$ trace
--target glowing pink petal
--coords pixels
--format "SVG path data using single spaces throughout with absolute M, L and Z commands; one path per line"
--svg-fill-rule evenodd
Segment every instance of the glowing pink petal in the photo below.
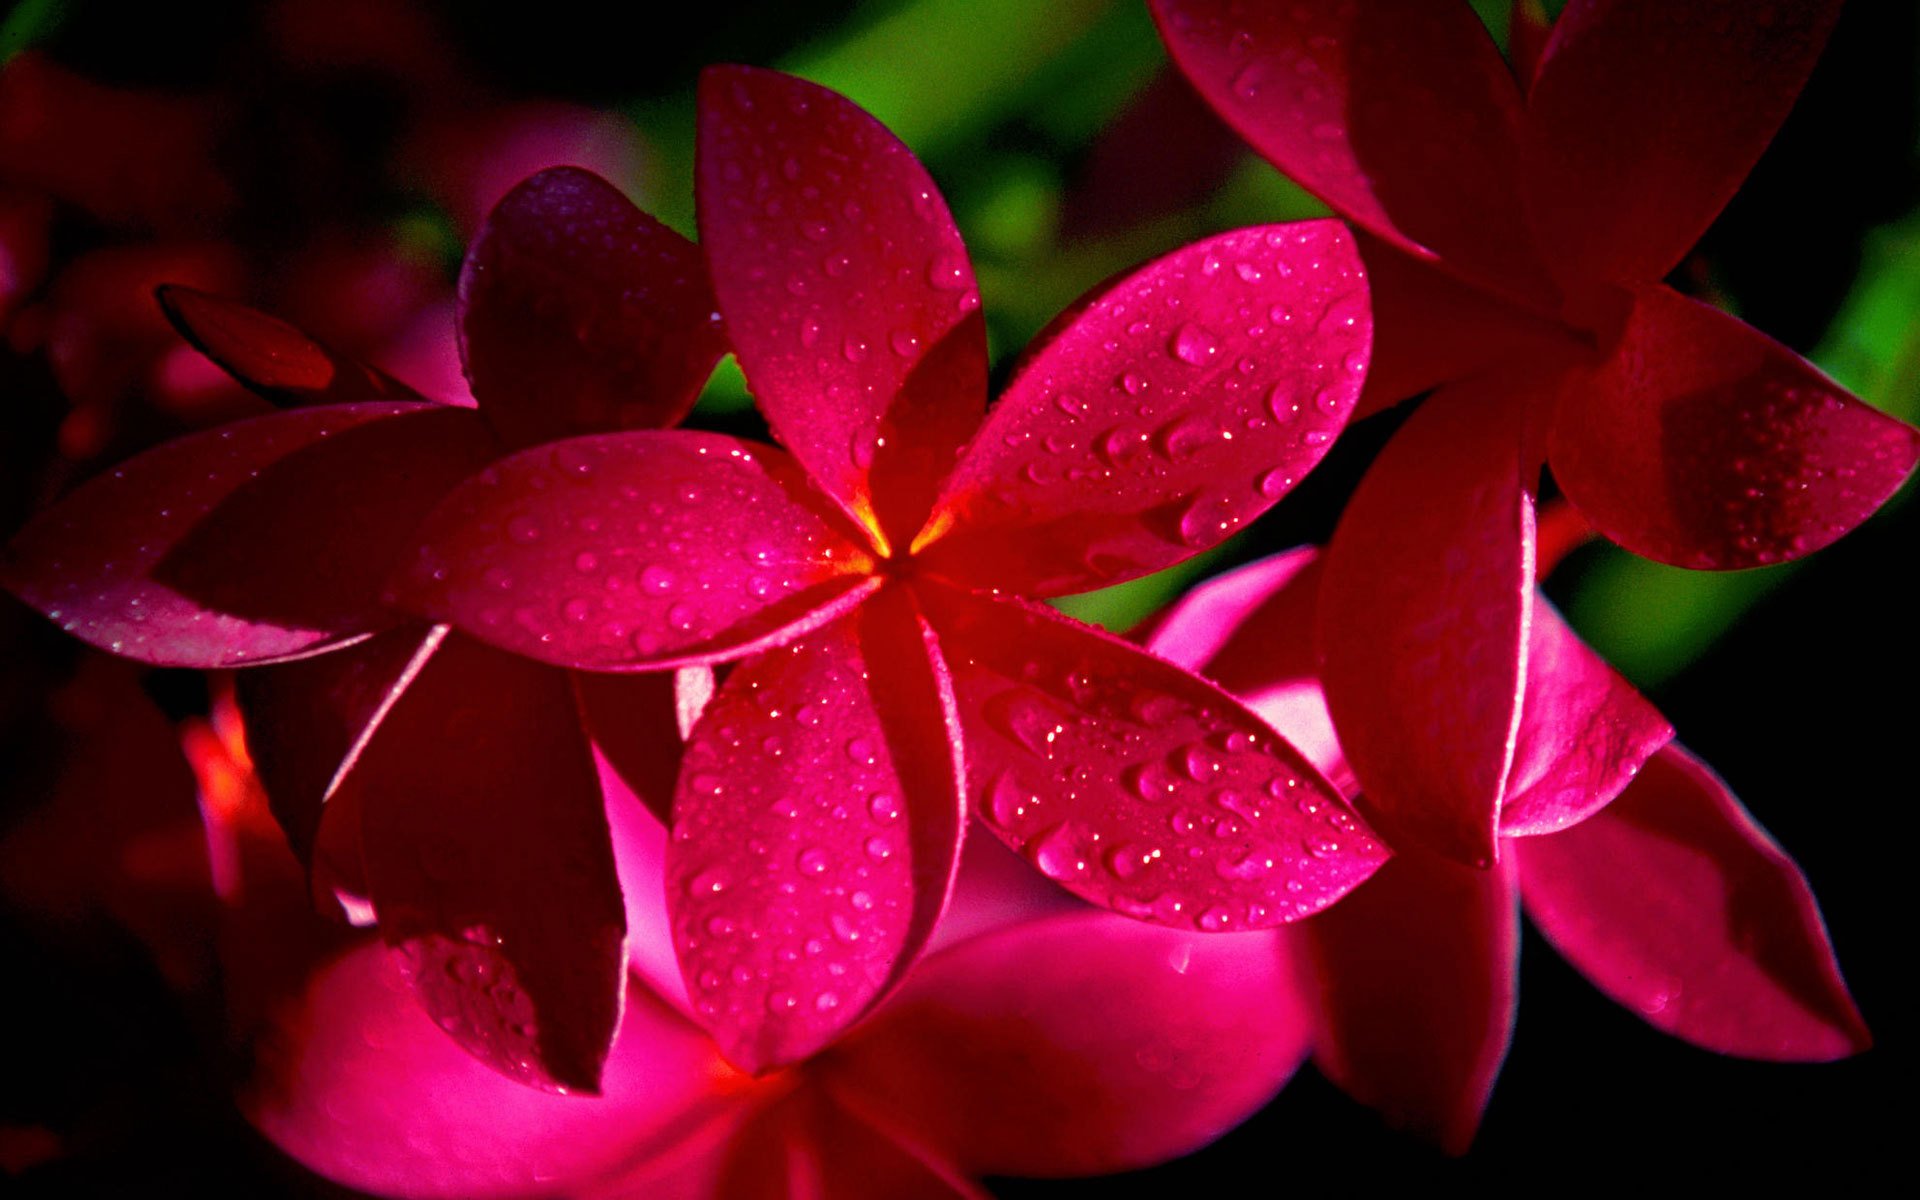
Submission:
M 918 539 L 927 569 L 962 581 L 1042 594 L 1082 591 L 1159 570 L 1221 541 L 1261 514 L 1317 464 L 1349 416 L 1367 367 L 1371 330 L 1363 268 L 1343 226 L 1326 221 L 1241 230 L 1196 243 L 1155 261 L 1105 290 L 1038 344 L 944 486 L 934 522 Z
M 1556 947 L 1603 991 L 1659 1028 L 1710 1050 L 1773 1061 L 1833 1060 L 1865 1049 L 1871 1040 L 1843 982 L 1812 893 L 1803 875 L 1707 767 L 1676 744 L 1651 758 L 1637 781 L 1612 804 L 1570 831 L 1514 844 L 1527 912 Z
M 1384 835 L 1397 843 L 1422 846 L 1469 863 L 1483 864 L 1495 858 L 1498 809 L 1519 715 L 1533 586 L 1533 472 L 1523 470 L 1520 427 L 1524 389 L 1497 380 L 1451 385 L 1424 403 L 1384 450 L 1355 493 L 1326 552 L 1319 610 L 1325 693 L 1339 736 Z
M 1328 782 L 1296 751 L 1235 699 L 1192 674 L 1043 607 L 926 587 L 923 591 L 953 677 L 966 733 L 968 781 L 985 824 L 1051 878 L 1079 896 L 1143 919 L 1210 932 L 1264 928 L 1316 912 L 1361 882 L 1387 855 Z
M 379 603 L 381 578 L 399 560 L 410 531 L 445 491 L 492 454 L 491 437 L 472 413 L 435 406 L 369 402 L 271 414 L 166 443 L 87 483 L 30 522 L 10 546 L 4 581 L 16 594 L 89 644 L 156 665 L 214 668 L 295 657 L 398 623 Z
M 819 1065 L 832 1085 L 947 1151 L 968 1172 L 1068 1177 L 1138 1167 L 1189 1152 L 1215 1139 L 1257 1109 L 1290 1077 L 1305 1053 L 1310 1025 L 1281 944 L 1270 934 L 1213 939 L 1084 911 L 1018 926 L 961 944 L 927 961 L 897 999 Z
M 647 1177 L 645 1186 L 609 1191 L 607 1197 L 663 1196 L 724 1197 L 728 1200 L 793 1200 L 802 1196 L 847 1200 L 988 1200 L 989 1194 L 919 1142 L 894 1130 L 890 1114 L 869 1112 L 855 1097 L 831 1094 L 818 1086 L 804 1086 L 766 1104 L 730 1131 L 718 1165 L 691 1187 L 683 1174 L 669 1180 Z
M 986 347 L 977 291 L 964 246 L 938 190 L 910 151 L 872 117 L 833 92 L 780 73 L 725 66 L 706 71 L 701 79 L 698 181 L 700 228 L 730 340 L 773 431 L 828 493 L 890 540 L 904 542 L 919 527 L 956 449 L 975 428 L 986 397 Z
M 689 741 L 676 800 L 668 864 L 668 894 L 678 954 L 697 1012 L 732 1062 L 755 1072 L 803 1058 L 827 1043 L 878 1001 L 916 960 L 945 904 L 957 869 L 965 809 L 959 781 L 959 738 L 944 672 L 905 593 L 896 587 L 824 630 L 740 664 L 717 693 Z
M 1500 812 L 1499 833 L 1505 837 L 1551 833 L 1583 820 L 1615 798 L 1630 783 L 1648 757 L 1673 738 L 1673 729 L 1660 713 L 1574 633 L 1543 598 L 1536 598 L 1530 630 L 1525 690 L 1514 755 Z
M 1756 162 L 1798 95 L 1840 9 L 1839 0 L 1712 0 L 1678 5 L 1661 0 L 1573 0 L 1555 23 L 1529 95 L 1523 163 L 1529 215 L 1542 247 L 1559 273 L 1570 279 L 1647 284 L 1664 276 L 1699 238 Z
M 377 369 L 337 354 L 316 342 L 291 324 L 235 301 L 179 284 L 168 284 L 156 290 L 156 298 L 169 320 L 186 340 L 235 379 L 268 400 L 285 407 L 380 400 L 417 401 L 424 399 L 417 392 Z
M 716 434 L 645 431 L 574 439 L 533 448 L 498 462 L 448 497 L 420 535 L 421 549 L 399 580 L 399 601 L 505 649 L 560 665 L 591 669 L 645 668 L 733 658 L 815 627 L 858 599 L 871 562 L 784 452 Z
M 396 948 L 421 1002 L 448 1034 L 491 1067 L 522 1082 L 563 1090 L 598 1091 L 607 1049 L 619 1020 L 625 975 L 624 912 L 597 775 L 565 675 L 453 635 L 446 637 L 395 703 L 339 788 L 357 793 L 368 876 L 383 935 Z
M 1539 270 L 1532 262 L 1517 197 L 1519 95 L 1507 65 L 1475 14 L 1466 5 L 1428 0 L 1379 0 L 1363 4 L 1278 4 L 1255 0 L 1154 0 L 1152 7 L 1173 60 L 1215 109 L 1267 159 L 1357 224 L 1419 258 L 1438 259 L 1449 272 L 1522 295 L 1540 294 Z
M 624 428 L 669 427 L 684 417 L 725 348 L 699 248 L 639 210 L 610 183 L 578 167 L 559 167 L 540 172 L 517 186 L 499 202 L 469 249 L 461 278 L 461 343 L 465 366 L 481 409 L 510 447 Z
M 1680 566 L 1705 569 L 1743 568 L 1795 558 L 1822 548 L 1864 520 L 1898 489 L 1920 457 L 1920 431 L 1865 405 L 1789 350 L 1726 314 L 1656 285 L 1640 292 L 1619 346 L 1600 368 L 1568 375 L 1550 444 L 1553 474 L 1574 504 L 1603 534 L 1636 553 Z
M 1319 988 L 1315 1064 L 1355 1099 L 1379 1111 L 1390 1124 L 1420 1133 L 1454 1155 L 1464 1153 L 1473 1138 L 1508 1046 L 1517 1002 L 1518 893 L 1511 859 L 1485 872 L 1462 867 L 1423 851 L 1402 851 L 1344 902 L 1302 926 Z

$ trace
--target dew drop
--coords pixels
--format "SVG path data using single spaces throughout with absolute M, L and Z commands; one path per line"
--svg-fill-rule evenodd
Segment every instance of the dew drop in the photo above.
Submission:
M 1196 324 L 1189 323 L 1179 326 L 1169 344 L 1170 353 L 1181 362 L 1194 366 L 1203 366 L 1210 363 L 1220 348 L 1218 338 L 1205 328 Z

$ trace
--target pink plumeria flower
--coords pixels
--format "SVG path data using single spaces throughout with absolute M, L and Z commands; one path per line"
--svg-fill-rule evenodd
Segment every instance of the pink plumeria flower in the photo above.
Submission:
M 550 437 L 678 421 L 724 349 L 698 249 L 635 209 L 614 187 L 583 171 L 560 167 L 529 179 L 501 201 L 469 252 L 461 284 L 460 340 L 473 394 L 464 404 L 430 402 L 381 372 L 338 356 L 277 319 L 191 289 L 162 289 L 162 303 L 189 338 L 224 369 L 286 410 L 187 436 L 140 455 L 81 487 L 37 517 L 11 543 L 4 573 L 8 589 L 88 643 L 140 662 L 172 667 L 237 668 L 256 758 L 290 842 L 312 866 L 316 888 L 371 916 L 406 961 L 420 999 L 447 1031 L 495 1068 L 540 1086 L 592 1091 L 619 1020 L 625 977 L 624 919 L 589 733 L 662 804 L 678 749 L 673 679 L 574 678 L 383 607 L 380 592 L 420 521 L 458 482 L 500 456 Z
M 506 459 L 460 490 L 429 523 L 396 600 L 506 649 L 576 669 L 625 671 L 738 661 L 691 735 L 674 802 L 670 889 L 679 957 L 699 1014 L 732 1062 L 753 1071 L 800 1059 L 828 1043 L 906 974 L 946 904 L 969 811 L 1067 889 L 1133 916 L 1208 932 L 1265 927 L 1322 909 L 1372 871 L 1384 853 L 1312 766 L 1223 691 L 1130 645 L 1011 594 L 1060 595 L 1138 577 L 1213 546 L 1265 510 L 1320 459 L 1357 397 L 1369 349 L 1365 281 L 1346 231 L 1327 221 L 1229 232 L 1157 260 L 1082 302 L 1041 339 L 988 415 L 984 328 L 970 264 L 944 203 L 912 154 L 871 117 L 832 92 L 774 72 L 719 67 L 701 80 L 697 194 L 701 235 L 730 340 L 783 450 L 713 434 L 641 432 L 564 441 Z
M 1517 1003 L 1519 915 L 1522 908 L 1555 947 L 1601 990 L 1663 1031 L 1715 1052 L 1776 1061 L 1825 1061 L 1863 1051 L 1870 1039 L 1839 972 L 1811 891 L 1801 873 L 1707 766 L 1673 742 L 1668 724 L 1569 629 L 1538 599 L 1519 731 L 1511 825 L 1494 870 L 1468 869 L 1429 852 L 1404 848 L 1347 901 L 1296 928 L 1318 994 L 1314 1062 L 1354 1097 L 1458 1154 L 1470 1143 L 1507 1049 Z M 1315 671 L 1311 641 L 1323 558 L 1310 547 L 1263 559 L 1196 588 L 1159 620 L 1149 648 L 1220 680 L 1298 745 L 1371 816 L 1372 799 L 1359 793 L 1334 731 Z
M 1527 684 L 1534 617 L 1535 496 L 1542 464 L 1592 526 L 1627 549 L 1686 568 L 1731 569 L 1784 561 L 1823 547 L 1870 515 L 1900 486 L 1920 456 L 1920 432 L 1863 404 L 1790 351 L 1724 313 L 1674 292 L 1660 281 L 1712 221 L 1783 119 L 1822 46 L 1838 2 L 1572 0 L 1520 84 L 1467 4 L 1412 0 L 1300 5 L 1214 0 L 1155 0 L 1154 9 L 1175 64 L 1264 156 L 1361 227 L 1383 336 L 1363 413 L 1437 386 L 1373 465 L 1328 548 L 1321 619 L 1324 686 L 1347 752 L 1389 839 L 1484 865 L 1498 854 L 1516 788 L 1510 749 Z

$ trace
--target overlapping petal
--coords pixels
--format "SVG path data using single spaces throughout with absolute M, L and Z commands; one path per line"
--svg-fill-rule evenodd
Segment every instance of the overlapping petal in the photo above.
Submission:
M 156 289 L 155 296 L 166 316 L 189 343 L 240 383 L 281 407 L 375 401 L 419 401 L 425 399 L 411 388 L 378 369 L 336 353 L 288 323 L 240 303 L 181 284 L 168 284 Z

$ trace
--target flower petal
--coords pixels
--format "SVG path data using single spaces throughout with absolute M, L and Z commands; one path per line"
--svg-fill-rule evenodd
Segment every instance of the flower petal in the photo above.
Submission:
M 1759 157 L 1786 115 L 1820 53 L 1840 7 L 1839 0 L 1718 0 L 1674 5 L 1663 0 L 1573 0 L 1555 23 L 1531 89 L 1525 124 L 1523 167 L 1528 213 L 1543 250 L 1559 273 L 1570 279 L 1649 284 L 1669 272 L 1706 229 Z
M 522 1082 L 561 1090 L 598 1091 L 602 1065 L 619 1019 L 625 977 L 624 910 L 598 778 L 565 675 L 451 634 L 440 644 L 390 711 L 338 788 L 357 793 L 368 876 L 383 935 L 396 948 L 423 1006 L 454 1039 L 495 1069 Z
M 1641 290 L 1618 347 L 1603 365 L 1567 376 L 1549 446 L 1554 476 L 1569 498 L 1603 534 L 1636 553 L 1679 566 L 1702 569 L 1745 568 L 1794 558 L 1824 547 L 1865 519 L 1896 491 L 1920 458 L 1920 430 L 1869 407 L 1789 350 L 1726 314 L 1658 286 Z
M 1273 934 L 1214 938 L 1083 912 L 1051 917 L 970 940 L 928 960 L 896 1000 L 820 1064 L 829 1084 L 949 1152 L 968 1172 L 1056 1177 L 1108 1172 L 1153 1164 L 1202 1147 L 1253 1113 L 1289 1078 L 1303 1057 L 1311 1026 L 1282 948 Z
M 729 338 L 774 433 L 828 493 L 885 539 L 903 542 L 919 527 L 955 450 L 975 428 L 986 399 L 986 346 L 977 290 L 964 245 L 941 196 L 911 152 L 873 118 L 839 95 L 791 76 L 739 66 L 706 70 L 701 79 L 697 193 L 700 229 Z
M 664 826 L 670 823 L 672 799 L 684 748 L 684 737 L 678 721 L 682 671 L 627 674 L 576 672 L 571 676 L 582 719 L 593 743 L 641 804 Z M 710 668 L 683 668 L 706 675 L 707 687 L 711 687 Z
M 1208 932 L 1261 928 L 1311 915 L 1357 885 L 1387 856 L 1333 788 L 1304 758 L 1236 700 L 1199 677 L 1040 606 L 926 587 L 923 592 L 953 675 L 966 736 L 968 780 L 986 826 L 1074 894 L 1138 918 Z
M 1574 633 L 1543 598 L 1535 597 L 1525 672 L 1525 689 L 1515 751 L 1500 810 L 1499 833 L 1504 837 L 1552 833 L 1577 823 L 1609 803 L 1630 783 L 1648 757 L 1673 738 L 1673 729 L 1661 714 Z
M 1401 852 L 1347 900 L 1301 926 L 1319 988 L 1315 1064 L 1344 1090 L 1397 1127 L 1413 1130 L 1453 1154 L 1463 1154 L 1471 1142 L 1506 1052 L 1518 1001 L 1519 895 L 1510 860 L 1486 872 L 1465 868 L 1420 850 Z
M 493 644 L 536 659 L 584 669 L 642 669 L 735 658 L 816 627 L 859 599 L 871 562 L 784 452 L 707 432 L 644 431 L 574 439 L 528 449 L 498 463 L 451 494 L 420 534 L 421 550 L 397 582 L 397 600 Z
M 1244 229 L 1201 241 L 1150 263 L 1091 299 L 1046 340 L 1022 367 L 944 487 L 933 523 L 917 540 L 927 569 L 970 585 L 995 585 L 1042 595 L 1086 590 L 1160 570 L 1221 541 L 1261 514 L 1318 463 L 1350 414 L 1367 368 L 1371 330 L 1363 268 L 1348 233 L 1335 221 Z
M 1515 844 L 1526 911 L 1561 953 L 1611 997 L 1666 1032 L 1717 1052 L 1778 1061 L 1831 1060 L 1864 1050 L 1871 1040 L 1843 982 L 1811 889 L 1798 869 L 1706 766 L 1675 743 L 1651 758 L 1639 778 L 1612 804 L 1570 831 Z
M 1339 736 L 1384 836 L 1481 866 L 1495 858 L 1498 808 L 1520 710 L 1533 586 L 1533 496 L 1522 462 L 1520 415 L 1525 389 L 1509 380 L 1488 379 L 1449 386 L 1425 402 L 1387 446 L 1357 489 L 1326 552 L 1318 615 L 1326 695 Z
M 1463 279 L 1533 296 L 1543 290 L 1529 245 L 1514 232 L 1524 228 L 1516 190 L 1520 103 L 1512 75 L 1480 21 L 1466 5 L 1425 0 L 1381 0 L 1359 5 L 1274 4 L 1253 0 L 1154 0 L 1152 7 L 1173 60 L 1214 108 L 1274 165 L 1356 223 L 1418 258 L 1434 260 Z
M 535 174 L 507 193 L 488 217 L 469 250 L 460 277 L 462 357 L 482 412 L 509 446 L 519 447 L 565 437 L 631 428 L 672 426 L 685 416 L 726 347 L 699 248 L 636 208 L 614 185 L 579 167 L 556 167 Z
M 456 481 L 484 463 L 493 452 L 490 435 L 471 412 L 429 405 L 369 403 L 270 414 L 168 442 L 85 484 L 29 523 L 10 545 L 4 581 L 18 596 L 90 644 L 155 665 L 215 668 L 295 657 L 396 624 L 399 618 L 379 607 L 380 580 L 399 558 L 410 531 Z
M 168 284 L 156 289 L 155 296 L 165 314 L 184 339 L 241 384 L 282 407 L 386 400 L 419 402 L 425 397 L 378 369 L 333 352 L 287 322 L 240 303 L 180 284 Z
M 720 689 L 690 738 L 675 805 L 668 864 L 668 896 L 682 969 L 697 1011 L 731 1062 L 755 1072 L 806 1057 L 832 1039 L 890 991 L 918 956 L 947 901 L 957 871 L 965 810 L 951 695 L 931 642 L 904 591 L 895 587 L 824 630 L 741 663 Z

